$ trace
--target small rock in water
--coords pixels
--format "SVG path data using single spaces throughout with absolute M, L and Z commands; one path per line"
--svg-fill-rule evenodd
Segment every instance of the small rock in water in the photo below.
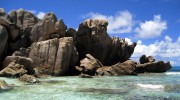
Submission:
M 9 90 L 13 88 L 13 87 L 7 84 L 4 80 L 0 80 L 0 91 L 3 90 Z
M 19 80 L 23 82 L 34 83 L 39 83 L 39 79 L 38 81 L 34 76 L 25 74 L 26 75 L 20 76 Z
M 93 77 L 87 74 L 80 74 L 79 77 L 82 78 L 93 78 Z

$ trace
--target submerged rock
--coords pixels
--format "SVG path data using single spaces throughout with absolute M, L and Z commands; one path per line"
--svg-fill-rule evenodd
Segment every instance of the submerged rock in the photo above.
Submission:
M 78 53 L 74 44 L 73 38 L 69 37 L 66 37 L 58 39 L 53 39 L 45 41 L 43 41 L 32 44 L 31 49 L 29 56 L 29 57 L 33 59 L 34 63 L 33 64 L 34 67 L 38 67 L 38 70 L 43 73 L 45 74 L 52 75 L 57 75 L 55 76 L 62 75 L 67 75 L 68 72 L 71 67 L 76 65 L 75 64 L 78 62 Z
M 25 74 L 19 77 L 19 80 L 23 82 L 34 83 L 39 83 L 39 79 L 38 81 L 34 76 Z
M 94 78 L 92 76 L 87 74 L 82 74 L 82 73 L 78 76 L 81 78 Z

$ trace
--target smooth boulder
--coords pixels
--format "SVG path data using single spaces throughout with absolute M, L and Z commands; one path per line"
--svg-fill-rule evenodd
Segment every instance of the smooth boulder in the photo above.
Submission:
M 78 63 L 78 56 L 79 58 L 78 52 L 76 48 L 72 37 L 65 37 L 63 38 L 57 39 L 52 39 L 45 41 L 43 41 L 32 44 L 30 54 L 29 52 L 29 57 L 34 61 L 33 65 L 35 68 L 36 66 L 38 70 L 41 70 L 38 72 L 42 72 L 42 74 L 53 75 L 59 76 L 60 75 L 67 75 L 68 72 L 71 67 L 76 66 L 74 65 Z

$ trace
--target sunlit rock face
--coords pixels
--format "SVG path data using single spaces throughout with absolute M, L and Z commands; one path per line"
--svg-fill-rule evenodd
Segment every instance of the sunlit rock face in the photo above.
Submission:
M 117 38 L 119 37 L 114 37 L 112 38 L 108 35 L 107 30 L 108 22 L 105 20 L 92 19 L 88 19 L 80 24 L 78 30 L 76 34 L 77 36 L 76 40 L 77 42 L 77 48 L 79 52 L 80 56 L 80 58 L 84 58 L 85 56 L 85 54 L 90 54 L 97 59 L 103 63 L 101 64 L 107 65 L 111 65 L 116 63 L 125 61 L 130 58 L 133 52 L 136 45 L 135 43 L 131 45 L 129 45 L 122 39 Z
M 42 73 L 52 75 L 66 75 L 71 67 L 75 65 L 78 61 L 78 53 L 76 48 L 74 44 L 73 38 L 69 37 L 63 37 L 65 38 L 46 40 L 48 41 L 43 41 L 32 44 L 31 49 L 29 56 L 34 62 L 33 66 L 38 68 Z

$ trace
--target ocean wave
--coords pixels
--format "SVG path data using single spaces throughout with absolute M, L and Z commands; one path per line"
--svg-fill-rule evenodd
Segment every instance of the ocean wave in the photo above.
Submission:
M 164 74 L 169 75 L 180 75 L 180 72 L 167 72 Z
M 138 86 L 143 88 L 152 89 L 163 89 L 165 87 L 163 85 L 159 85 L 147 84 L 135 84 Z

